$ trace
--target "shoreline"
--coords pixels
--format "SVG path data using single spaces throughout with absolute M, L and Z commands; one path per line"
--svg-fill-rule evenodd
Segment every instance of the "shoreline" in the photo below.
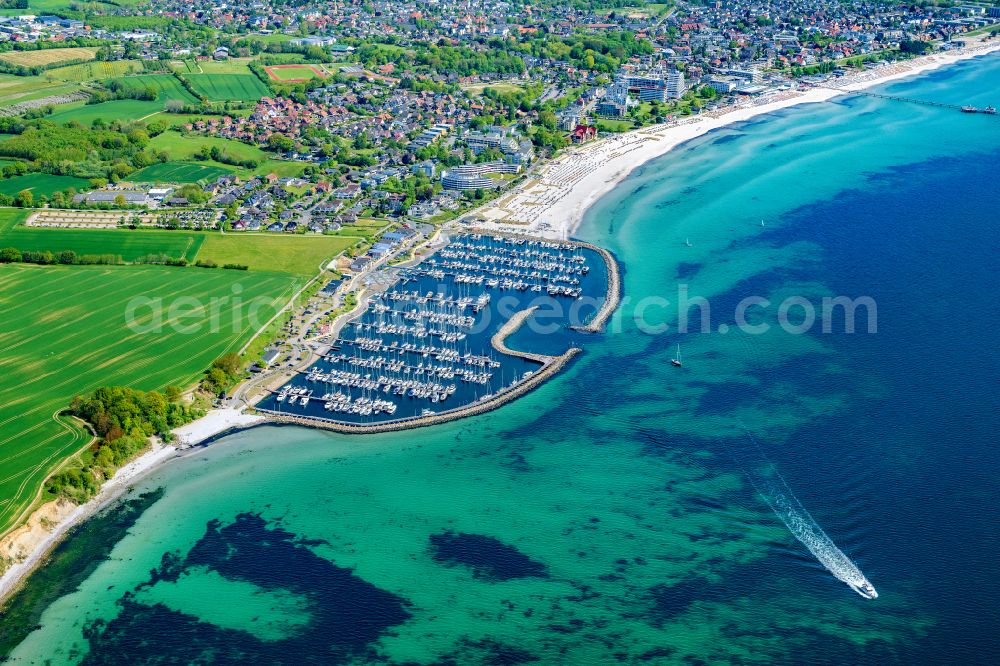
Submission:
M 31 549 L 19 561 L 12 563 L 0 578 L 0 608 L 7 602 L 34 570 L 43 564 L 53 548 L 58 545 L 71 529 L 101 511 L 122 496 L 135 481 L 147 474 L 175 455 L 177 447 L 156 442 L 151 449 L 117 470 L 113 477 L 105 482 L 96 496 L 82 505 L 74 505 L 66 500 L 54 500 L 43 505 L 29 516 L 28 522 L 7 536 L 15 541 L 18 534 L 26 530 L 30 532 L 33 523 L 44 519 L 52 506 L 65 513 L 50 530 L 33 543 L 21 544 Z M 5 546 L 10 547 L 15 545 L 5 539 Z
M 628 177 L 632 172 L 654 159 L 663 156 L 682 144 L 716 130 L 766 114 L 796 106 L 823 102 L 897 80 L 911 77 L 1000 50 L 999 40 L 977 42 L 961 50 L 928 55 L 831 81 L 831 87 L 814 87 L 801 91 L 786 91 L 765 99 L 684 118 L 665 124 L 650 126 L 615 135 L 572 148 L 543 166 L 516 190 L 473 212 L 476 227 L 485 233 L 506 233 L 549 239 L 567 239 L 579 226 L 589 208 Z
M 168 461 L 177 457 L 182 450 L 239 430 L 255 426 L 264 421 L 263 417 L 245 414 L 233 409 L 211 410 L 203 417 L 174 430 L 177 441 L 168 445 L 155 440 L 152 448 L 118 469 L 112 478 L 107 480 L 95 496 L 83 504 L 76 505 L 64 499 L 47 502 L 34 510 L 23 525 L 14 530 L 2 540 L 3 556 L 12 556 L 17 559 L 0 575 L 0 610 L 36 569 L 44 564 L 49 554 L 73 528 L 100 512 L 126 494 L 132 484 L 159 468 Z M 54 525 L 46 525 L 55 518 Z
M 802 104 L 819 103 L 879 85 L 917 75 L 1000 50 L 1000 40 L 977 43 L 960 51 L 923 56 L 878 70 L 840 79 L 838 88 L 816 88 L 786 93 L 780 99 L 718 110 L 666 124 L 638 129 L 574 148 L 544 165 L 528 182 L 472 214 L 482 218 L 474 226 L 482 233 L 526 236 L 551 240 L 565 239 L 578 228 L 587 210 L 638 168 L 690 140 L 729 125 Z M 128 491 L 129 486 L 188 449 L 254 426 L 287 424 L 324 429 L 317 421 L 249 414 L 237 409 L 214 409 L 200 419 L 174 430 L 178 442 L 168 445 L 156 443 L 153 448 L 119 469 L 101 488 L 96 496 L 80 506 L 58 500 L 46 503 L 31 514 L 25 524 L 10 533 L 2 542 L 7 549 L 14 547 L 7 541 L 24 532 L 42 532 L 19 546 L 28 550 L 0 576 L 0 609 L 73 528 L 112 504 Z M 528 380 L 482 404 L 472 404 L 454 414 L 436 414 L 398 427 L 375 430 L 330 428 L 342 432 L 381 432 L 426 426 L 491 411 L 533 389 L 561 370 L 580 350 L 575 347 L 554 358 Z M 616 262 L 607 250 L 586 244 L 597 251 L 617 269 L 609 272 L 608 301 L 619 301 L 621 288 Z M 615 308 L 604 308 L 586 330 L 599 330 Z M 58 520 L 50 529 L 45 523 L 54 509 Z

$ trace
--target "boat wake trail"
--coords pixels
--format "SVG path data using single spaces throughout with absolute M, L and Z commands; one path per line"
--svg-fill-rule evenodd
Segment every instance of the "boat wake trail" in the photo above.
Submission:
M 755 450 L 738 452 L 736 446 L 730 447 L 733 455 L 757 492 L 800 542 L 836 577 L 867 599 L 877 598 L 877 592 L 855 563 L 848 558 L 832 541 L 798 500 L 751 433 L 747 430 L 747 436 Z

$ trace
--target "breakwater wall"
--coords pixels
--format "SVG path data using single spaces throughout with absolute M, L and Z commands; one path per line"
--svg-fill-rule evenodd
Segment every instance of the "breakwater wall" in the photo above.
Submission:
M 542 364 L 542 368 L 518 384 L 500 391 L 488 399 L 444 412 L 422 416 L 370 424 L 352 424 L 319 418 L 284 414 L 269 410 L 257 409 L 259 413 L 264 414 L 269 422 L 294 424 L 325 429 L 348 434 L 371 434 L 404 430 L 435 425 L 492 411 L 526 394 L 556 374 L 575 356 L 580 352 L 580 348 L 571 348 L 561 356 L 549 356 L 510 349 L 505 343 L 506 338 L 518 330 L 537 308 L 531 308 L 517 312 L 492 338 L 491 343 L 496 350 L 502 353 L 522 357 Z
M 489 399 L 437 414 L 371 424 L 351 424 L 318 418 L 296 416 L 258 409 L 257 411 L 265 416 L 269 422 L 293 424 L 324 429 L 347 434 L 371 434 L 407 430 L 435 425 L 492 411 L 526 394 L 539 386 L 557 373 L 574 357 L 582 350 L 578 348 L 572 348 L 558 357 L 550 357 L 551 361 L 529 378 L 512 387 L 499 392 Z

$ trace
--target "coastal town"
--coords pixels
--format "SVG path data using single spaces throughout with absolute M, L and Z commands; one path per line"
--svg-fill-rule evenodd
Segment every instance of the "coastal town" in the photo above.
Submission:
M 803 104 L 820 104 L 850 94 L 902 105 L 927 105 L 982 122 L 995 122 L 995 102 L 940 101 L 868 90 L 1000 50 L 1000 3 L 984 0 L 956 3 L 872 1 L 555 2 L 258 0 L 252 3 L 160 0 L 108 3 L 14 0 L 0 11 L 0 278 L 11 323 L 0 325 L 0 344 L 17 368 L 0 394 L 0 446 L 9 447 L 0 474 L 0 600 L 11 597 L 70 529 L 121 497 L 143 475 L 228 433 L 263 424 L 295 425 L 352 435 L 395 432 L 484 415 L 522 398 L 587 354 L 587 345 L 603 336 L 623 298 L 623 268 L 609 250 L 575 237 L 588 209 L 643 165 L 705 134 Z M 858 568 L 854 590 L 869 600 L 878 596 Z M 536 334 L 536 323 L 547 316 L 554 332 Z M 679 342 L 668 367 L 684 368 Z
M 0 196 L 17 206 L 65 208 L 192 206 L 225 210 L 224 228 L 258 233 L 335 233 L 339 225 L 362 217 L 440 222 L 451 220 L 529 180 L 542 163 L 571 147 L 605 137 L 802 91 L 923 54 L 957 49 L 996 32 L 1000 9 L 984 2 L 950 6 L 880 3 L 656 4 L 583 10 L 551 4 L 483 3 L 255 3 L 251 10 L 212 2 L 177 5 L 157 2 L 121 8 L 109 13 L 10 16 L 0 26 L 2 72 L 45 77 L 93 58 L 111 71 L 129 63 L 123 76 L 82 81 L 78 90 L 11 103 L 11 110 L 34 116 L 59 115 L 60 102 L 90 98 L 95 123 L 117 120 L 96 115 L 100 107 L 114 108 L 116 99 L 150 101 L 145 131 L 152 140 L 139 158 L 87 169 L 56 164 L 14 142 L 0 153 L 19 161 L 5 167 Z M 71 187 L 44 192 L 13 188 L 31 169 L 76 179 Z M 212 178 L 196 178 L 217 169 L 229 172 Z M 51 53 L 52 63 L 30 60 Z M 225 83 L 246 87 L 227 91 Z

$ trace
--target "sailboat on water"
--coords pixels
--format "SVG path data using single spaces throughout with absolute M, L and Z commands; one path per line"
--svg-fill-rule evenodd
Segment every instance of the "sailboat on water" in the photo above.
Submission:
M 681 354 L 680 346 L 678 342 L 676 352 L 675 358 L 671 359 L 671 364 L 675 367 L 682 367 Z

